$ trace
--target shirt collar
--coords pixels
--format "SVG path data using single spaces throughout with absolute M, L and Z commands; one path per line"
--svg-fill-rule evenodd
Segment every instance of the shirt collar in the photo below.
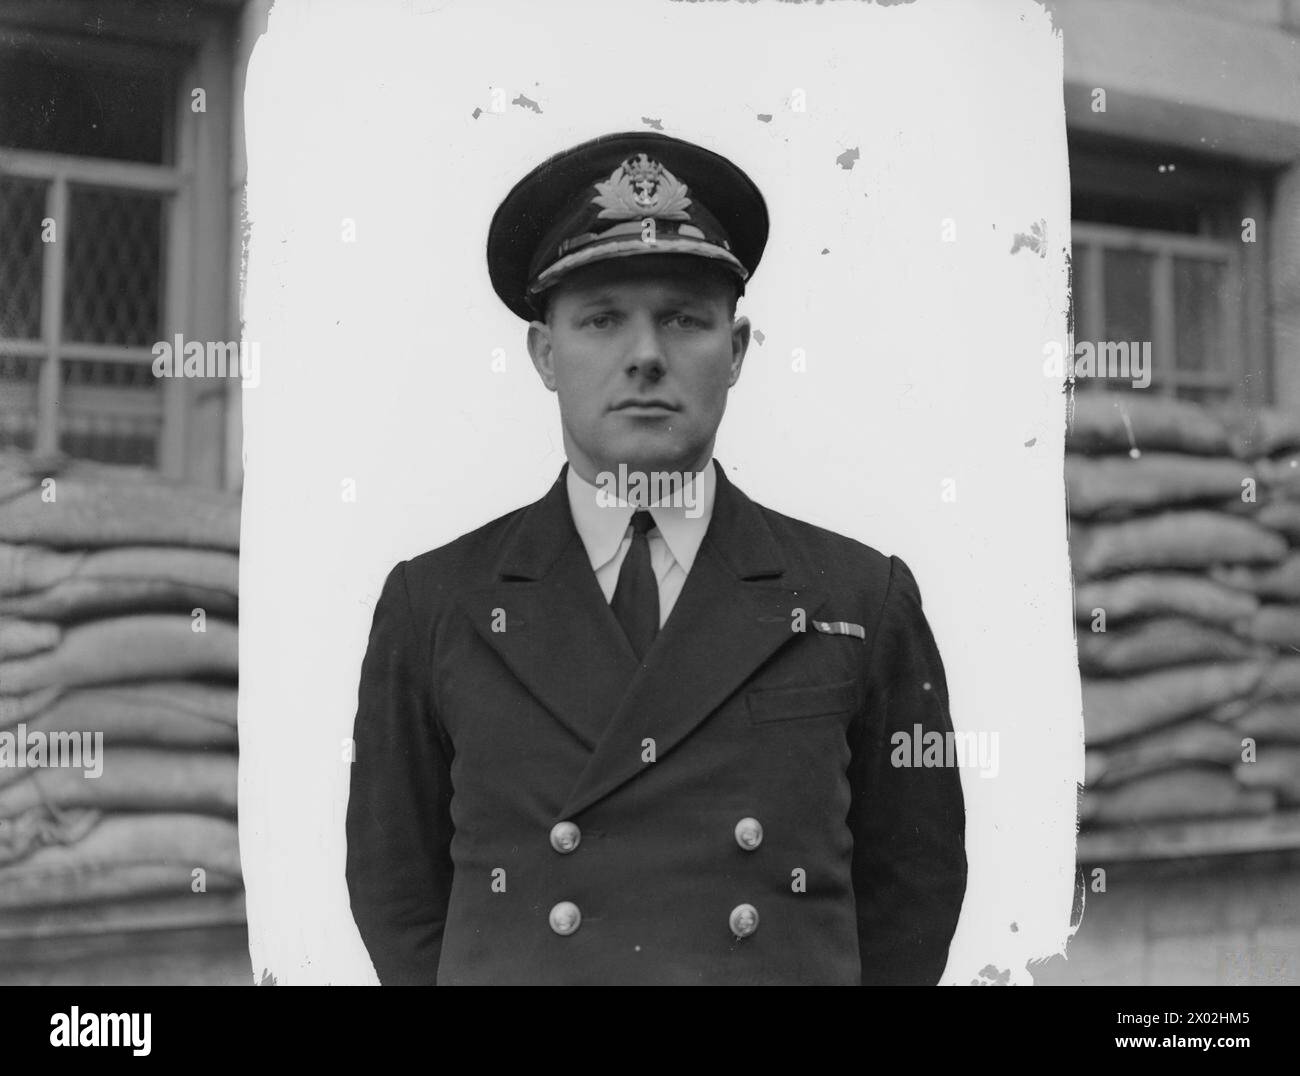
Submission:
M 592 568 L 596 571 L 614 558 L 626 533 L 634 508 L 621 497 L 612 501 L 603 489 L 583 479 L 570 464 L 566 474 L 567 493 L 575 526 L 587 552 Z M 685 503 L 651 504 L 650 510 L 660 534 L 676 562 L 689 574 L 711 519 L 716 489 L 715 464 L 711 459 L 695 480 L 699 487 L 691 490 L 689 499 L 696 502 L 689 512 Z

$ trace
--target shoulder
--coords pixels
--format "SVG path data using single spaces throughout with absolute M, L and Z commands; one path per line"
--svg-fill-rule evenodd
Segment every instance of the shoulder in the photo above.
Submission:
M 760 504 L 755 504 L 782 549 L 795 561 L 817 566 L 819 570 L 828 572 L 838 569 L 844 569 L 858 576 L 888 579 L 892 557 L 871 545 L 854 538 L 779 512 Z
M 868 611 L 879 613 L 891 596 L 908 604 L 920 605 L 919 585 L 905 560 L 900 555 L 887 553 L 865 542 L 774 510 L 756 503 L 758 509 L 787 558 L 791 570 L 814 586 L 840 593 L 851 593 L 861 601 Z
M 390 573 L 390 581 L 399 577 L 404 584 L 412 606 L 417 609 L 493 582 L 504 551 L 521 519 L 531 506 L 523 506 L 486 523 L 440 546 L 397 564 Z

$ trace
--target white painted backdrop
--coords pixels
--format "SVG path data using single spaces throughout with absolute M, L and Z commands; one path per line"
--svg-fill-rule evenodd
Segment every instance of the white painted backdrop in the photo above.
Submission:
M 1062 482 L 1064 396 L 1042 372 L 1044 343 L 1064 339 L 1069 211 L 1060 39 L 1034 2 L 934 0 L 908 5 L 571 0 L 562 4 L 412 0 L 397 4 L 279 0 L 251 60 L 246 99 L 251 245 L 245 293 L 246 338 L 261 344 L 261 385 L 244 390 L 246 468 L 241 579 L 240 822 L 254 969 L 289 984 L 375 981 L 349 912 L 344 869 L 348 766 L 343 757 L 374 600 L 390 566 L 543 494 L 563 461 L 555 401 L 539 384 L 524 350 L 524 329 L 491 292 L 483 257 L 486 223 L 519 176 L 552 152 L 606 131 L 648 129 L 647 120 L 734 158 L 763 189 L 774 221 L 767 255 L 740 307 L 759 332 L 723 424 L 716 454 L 756 500 L 903 556 L 915 572 L 948 672 L 956 728 L 1000 734 L 998 777 L 964 771 L 970 887 L 944 981 L 967 984 L 990 966 L 1028 984 L 1027 963 L 1063 948 L 1073 893 L 1075 782 L 1082 779 L 1082 738 Z M 1046 241 L 1013 254 L 1013 237 L 1038 221 Z

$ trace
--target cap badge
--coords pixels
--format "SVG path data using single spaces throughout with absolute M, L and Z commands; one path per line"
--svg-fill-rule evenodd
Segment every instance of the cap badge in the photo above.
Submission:
M 599 193 L 592 201 L 603 208 L 597 218 L 617 220 L 640 219 L 650 217 L 668 220 L 690 220 L 685 208 L 691 204 L 686 188 L 660 163 L 642 153 L 623 162 L 611 175 L 608 181 L 594 185 Z

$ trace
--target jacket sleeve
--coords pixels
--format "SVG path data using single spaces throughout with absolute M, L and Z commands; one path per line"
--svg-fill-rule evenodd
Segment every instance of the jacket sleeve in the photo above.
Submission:
M 382 985 L 435 983 L 452 878 L 450 745 L 440 728 L 430 700 L 429 635 L 414 623 L 403 562 L 390 571 L 377 604 L 361 673 L 346 824 L 347 846 L 346 874 L 353 915 Z
M 941 977 L 964 897 L 967 874 L 964 801 L 957 767 L 911 767 L 893 763 L 913 760 L 912 741 L 935 731 L 945 740 L 952 729 L 944 670 L 933 636 L 922 611 L 918 586 L 904 561 L 893 556 L 888 586 L 869 660 L 866 703 L 853 737 L 851 828 L 854 836 L 853 868 L 863 985 L 936 984 Z

